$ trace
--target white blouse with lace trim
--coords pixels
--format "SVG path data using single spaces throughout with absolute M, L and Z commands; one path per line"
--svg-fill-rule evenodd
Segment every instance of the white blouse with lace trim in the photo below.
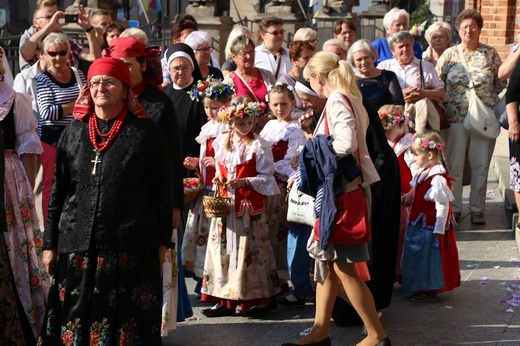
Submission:
M 264 195 L 270 196 L 281 193 L 273 176 L 274 170 L 273 158 L 270 143 L 255 135 L 255 139 L 250 143 L 243 141 L 236 143 L 231 142 L 232 150 L 228 150 L 224 147 L 229 134 L 225 133 L 218 136 L 213 144 L 215 152 L 215 159 L 220 163 L 225 165 L 228 171 L 227 180 L 236 179 L 235 167 L 240 164 L 252 159 L 254 153 L 256 156 L 256 176 L 247 178 L 254 190 Z M 222 176 L 217 164 L 217 175 Z
M 274 163 L 275 167 L 275 171 L 277 175 L 284 180 L 288 180 L 296 175 L 296 171 L 291 166 L 291 160 L 295 157 L 299 156 L 301 150 L 305 144 L 306 140 L 305 136 L 298 121 L 286 121 L 270 120 L 264 127 L 260 134 L 261 137 L 272 145 L 276 144 L 281 140 L 288 141 L 288 149 L 283 159 Z
M 410 152 L 410 147 L 413 141 L 412 138 L 412 134 L 408 133 L 403 136 L 395 146 L 394 149 L 396 156 L 398 156 L 405 152 L 404 159 L 410 169 L 412 176 L 414 176 L 418 172 L 419 168 L 414 161 L 416 161 L 415 156 Z M 394 145 L 389 142 L 390 146 Z
M 200 145 L 209 139 L 216 138 L 220 134 L 226 132 L 228 129 L 228 123 L 220 122 L 212 120 L 203 125 L 199 134 L 195 139 Z

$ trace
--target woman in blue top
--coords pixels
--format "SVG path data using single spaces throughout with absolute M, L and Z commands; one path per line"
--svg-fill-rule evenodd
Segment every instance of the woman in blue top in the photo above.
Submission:
M 372 42 L 372 46 L 376 49 L 379 57 L 375 63 L 375 67 L 382 61 L 393 58 L 393 55 L 390 48 L 389 42 L 392 35 L 400 31 L 408 30 L 409 26 L 409 14 L 405 9 L 393 8 L 383 17 L 383 24 L 387 33 L 387 37 L 381 38 Z M 415 40 L 413 50 L 414 56 L 421 60 L 422 58 L 422 49 L 419 43 Z

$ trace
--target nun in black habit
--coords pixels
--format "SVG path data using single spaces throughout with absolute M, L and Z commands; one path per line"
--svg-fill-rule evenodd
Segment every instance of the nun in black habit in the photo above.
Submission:
M 363 102 L 368 114 L 370 123 L 366 135 L 366 141 L 369 153 L 381 180 L 371 186 L 371 221 L 372 241 L 369 245 L 370 260 L 368 264 L 371 280 L 366 283 L 372 293 L 378 311 L 390 305 L 395 279 L 395 267 L 396 263 L 400 222 L 400 175 L 397 157 L 388 143 L 376 109 L 364 97 Z M 332 316 L 337 326 L 344 326 L 361 325 L 362 321 L 353 307 L 344 300 L 337 297 Z
M 205 113 L 203 103 L 191 99 L 188 93 L 194 84 L 201 80 L 202 76 L 193 51 L 189 46 L 183 43 L 176 43 L 169 48 L 167 52 L 167 64 L 172 77 L 173 83 L 167 85 L 163 90 L 172 100 L 175 108 L 177 119 L 180 129 L 182 148 L 182 157 L 198 157 L 200 153 L 200 146 L 195 139 L 199 134 L 202 126 L 207 122 L 207 117 Z M 184 171 L 184 178 L 194 174 L 195 173 L 186 169 Z

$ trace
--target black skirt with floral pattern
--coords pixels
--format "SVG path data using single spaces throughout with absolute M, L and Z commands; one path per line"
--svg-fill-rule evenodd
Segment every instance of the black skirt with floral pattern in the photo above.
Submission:
M 59 255 L 56 266 L 54 280 L 50 290 L 47 313 L 38 344 L 47 345 L 161 345 L 160 331 L 162 298 L 162 281 L 160 275 L 158 251 L 146 251 L 139 253 L 93 250 L 92 248 L 87 252 Z

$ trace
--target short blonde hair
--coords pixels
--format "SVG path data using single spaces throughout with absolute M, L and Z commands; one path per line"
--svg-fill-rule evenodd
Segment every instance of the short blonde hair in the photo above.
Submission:
M 61 33 L 50 33 L 50 34 L 46 36 L 42 43 L 42 45 L 43 53 L 47 53 L 47 49 L 52 45 L 65 45 L 67 48 L 67 52 L 70 52 L 70 43 L 69 39 L 65 34 Z
M 330 52 L 322 51 L 315 54 L 309 61 L 304 70 L 303 75 L 306 80 L 308 80 L 314 75 L 318 74 L 324 78 L 333 88 L 338 88 L 343 90 L 350 96 L 358 100 L 362 100 L 362 94 L 357 84 L 354 72 L 350 64 L 343 60 L 340 60 L 336 54 Z
M 430 44 L 431 46 L 431 36 L 432 36 L 434 32 L 438 31 L 440 29 L 444 31 L 447 35 L 449 43 L 452 39 L 452 29 L 449 23 L 447 23 L 443 21 L 437 21 L 439 22 L 435 22 L 429 26 L 425 32 L 425 38 L 429 46 Z
M 142 29 L 136 28 L 128 28 L 123 31 L 119 37 L 132 37 L 142 42 L 146 45 L 148 43 L 148 39 L 147 35 Z
M 309 37 L 313 37 L 315 38 L 318 36 L 317 35 L 316 31 L 311 28 L 299 28 L 295 33 L 293 37 L 293 41 L 304 41 L 309 39 Z
M 237 25 L 233 27 L 233 28 L 228 36 L 228 37 L 225 49 L 225 57 L 226 59 L 230 59 L 232 54 L 231 50 L 231 46 L 234 40 L 239 36 L 245 35 L 251 38 L 252 38 L 251 33 L 247 27 L 241 25 Z

